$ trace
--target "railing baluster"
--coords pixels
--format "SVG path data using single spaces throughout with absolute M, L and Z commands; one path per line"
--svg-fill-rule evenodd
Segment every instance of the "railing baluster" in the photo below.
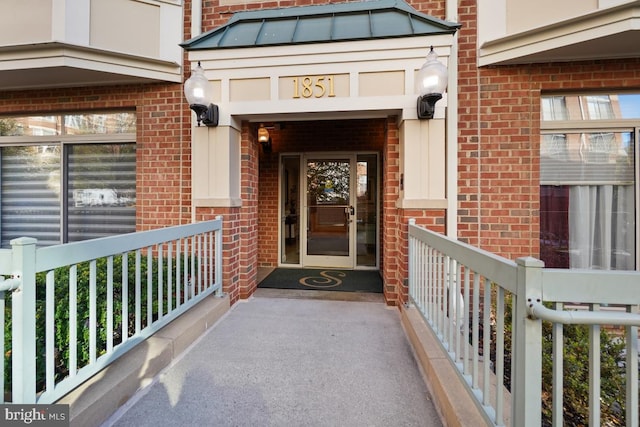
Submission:
M 183 287 L 184 285 L 183 291 L 183 295 L 185 303 L 190 299 L 191 295 L 189 291 L 190 280 L 189 273 L 189 267 L 188 269 L 189 263 L 188 254 L 189 238 L 185 238 L 183 241 Z
M 418 287 L 417 280 L 417 271 L 415 270 L 419 268 L 419 263 L 416 263 L 417 254 L 416 253 L 416 242 L 414 238 L 409 237 L 409 252 L 408 256 L 410 261 L 409 268 L 409 293 L 411 297 L 416 301 L 416 305 L 419 306 L 419 295 L 417 291 Z
M 129 312 L 128 308 L 129 302 L 129 290 L 128 286 L 129 282 L 128 269 L 128 255 L 130 254 L 126 253 L 122 253 L 122 262 L 121 260 L 122 268 L 122 292 L 122 325 L 121 334 L 122 338 L 121 342 L 123 343 L 128 340 L 129 318 Z
M 473 348 L 472 357 L 473 357 L 472 364 L 472 386 L 474 390 L 479 388 L 478 380 L 479 362 L 479 310 L 480 288 L 480 275 L 474 271 L 473 299 L 472 332 L 472 350 Z
M 176 296 L 176 308 L 180 307 L 181 303 L 181 288 L 182 284 L 181 279 L 181 251 L 182 246 L 181 239 L 176 240 L 176 264 L 175 268 L 176 268 L 175 274 Z
M 215 270 L 216 240 L 216 234 L 216 232 L 209 233 L 209 258 L 208 256 L 209 262 L 209 284 L 213 286 L 216 282 L 215 275 Z
M 139 334 L 141 330 L 141 252 L 139 248 L 135 252 L 135 319 L 135 334 Z
M 600 325 L 590 325 L 589 328 L 589 411 L 589 426 L 599 426 L 601 415 L 600 401 L 601 397 L 600 360 Z M 590 311 L 599 311 L 599 304 L 590 304 Z
M 460 359 L 461 349 L 461 320 L 463 317 L 463 304 L 461 291 L 462 283 L 462 264 L 457 263 L 456 273 L 457 283 L 455 299 L 455 357 L 454 361 L 456 362 Z
M 52 270 L 47 272 L 46 276 L 45 319 L 46 327 L 45 338 L 45 348 L 46 360 L 45 365 L 46 391 L 53 391 L 55 384 L 55 298 L 55 272 Z M 4 369 L 4 361 L 1 364 Z M 3 333 L 2 339 L 5 338 Z M 3 319 L 4 317 L 4 309 L 3 311 Z M 2 354 L 5 354 L 3 350 Z
M 450 279 L 449 275 L 450 267 L 450 259 L 447 255 L 443 255 L 442 276 L 442 340 L 446 350 L 450 351 L 449 330 L 450 313 L 448 313 L 449 308 L 450 286 Z
M 442 280 L 443 258 L 441 252 L 436 252 L 436 281 L 435 279 L 436 287 L 435 291 L 436 293 L 436 307 L 435 311 L 436 319 L 436 326 L 438 337 L 442 340 L 442 286 Z
M 146 247 L 147 257 L 146 271 L 147 281 L 146 293 L 147 311 L 147 318 L 146 322 L 145 327 L 149 327 L 153 321 L 153 259 L 152 255 L 153 247 Z
M 191 293 L 191 298 L 195 297 L 199 279 L 200 274 L 196 269 L 196 254 L 197 236 L 192 236 L 191 241 L 190 248 L 191 258 L 190 262 L 191 270 L 190 278 L 191 277 L 190 285 Z
M 158 321 L 164 316 L 164 306 L 163 301 L 164 297 L 163 293 L 164 285 L 164 272 L 163 270 L 164 266 L 163 259 L 164 255 L 163 250 L 163 245 L 161 242 L 158 246 L 158 256 L 157 254 L 158 262 L 157 292 L 158 294 L 157 298 L 158 302 Z
M 0 327 L 0 350 L 2 355 L 6 354 L 5 341 L 5 330 L 6 320 L 5 316 L 6 292 L 4 291 L 0 291 L 0 320 L 2 320 Z M 0 365 L 0 374 L 1 388 L 2 392 L 0 395 L 0 404 L 5 404 L 5 395 L 4 391 L 6 382 L 5 381 L 4 355 L 2 362 Z
M 625 326 L 626 340 L 626 415 L 627 424 L 633 426 L 638 427 L 639 414 L 638 377 L 638 326 Z M 626 307 L 626 311 L 630 313 L 638 313 L 638 305 Z
M 501 286 L 497 286 L 496 295 L 496 359 L 495 363 L 496 369 L 496 403 L 495 407 L 496 413 L 496 418 L 495 423 L 499 426 L 504 425 L 504 419 L 503 415 L 504 407 L 504 368 L 505 360 L 504 353 L 505 351 L 504 346 L 505 324 L 504 320 L 505 308 L 505 294 L 504 290 Z
M 203 267 L 202 263 L 203 259 L 202 260 L 203 254 L 203 244 L 202 240 L 203 236 L 199 234 L 196 238 L 197 244 L 197 249 L 196 253 L 197 257 L 197 274 L 198 290 L 198 294 L 204 290 L 203 285 Z
M 90 263 L 89 292 L 89 363 L 95 363 L 97 347 L 97 302 L 96 279 L 96 260 L 92 260 Z
M 223 231 L 222 233 L 223 225 L 222 216 L 216 216 L 216 220 L 220 221 L 221 225 L 219 229 L 215 231 L 215 235 L 216 239 L 215 245 L 216 267 L 215 265 L 216 277 L 216 283 L 220 288 L 220 294 L 223 291 L 222 286 L 222 243 Z
M 490 344 L 491 337 L 491 282 L 486 278 L 484 278 L 483 289 L 484 300 L 483 301 L 483 326 L 482 324 L 483 336 L 482 350 L 483 358 L 483 404 L 487 406 L 491 406 L 490 397 L 490 385 L 491 343 Z
M 173 268 L 172 256 L 173 256 L 172 252 L 173 242 L 167 242 L 167 314 L 171 313 L 173 309 L 173 300 L 174 296 L 173 289 L 173 272 L 172 268 Z
M 554 323 L 552 333 L 552 358 L 553 362 L 552 371 L 552 406 L 553 426 L 560 426 L 564 425 L 563 414 L 563 389 L 564 385 L 563 376 L 563 362 L 564 336 L 563 325 L 560 323 Z M 554 309 L 559 310 L 563 309 L 563 303 L 555 302 Z
M 421 242 L 418 242 L 420 250 L 420 255 L 421 263 L 419 280 L 420 296 L 420 310 L 423 314 L 427 311 L 429 300 L 428 301 L 429 281 L 429 250 L 428 245 Z
M 107 280 L 106 323 L 106 349 L 107 353 L 111 353 L 113 350 L 113 314 L 114 309 L 113 304 L 113 295 L 114 291 L 113 286 L 113 256 L 109 256 L 107 259 Z
M 419 309 L 424 315 L 428 310 L 429 298 L 428 300 L 429 282 L 429 262 L 428 264 L 429 256 L 429 249 L 426 245 L 418 243 L 420 250 L 420 256 L 423 260 L 423 264 L 420 268 L 419 282 L 418 284 L 420 296 L 419 302 L 420 304 Z
M 435 306 L 435 251 L 432 247 L 428 247 L 428 257 L 427 280 L 427 298 L 428 302 L 426 305 L 426 313 L 427 317 L 435 329 L 435 320 L 434 316 Z
M 69 349 L 69 375 L 72 377 L 76 375 L 77 369 L 77 265 L 71 265 L 69 273 Z
M 448 328 L 449 336 L 448 340 L 449 344 L 449 351 L 455 353 L 455 339 L 454 335 L 456 320 L 456 315 L 457 311 L 456 302 L 457 287 L 456 285 L 457 279 L 456 274 L 456 260 L 449 258 L 449 283 L 448 287 L 449 293 L 448 297 L 449 303 L 449 317 Z
M 209 275 L 210 256 L 209 249 L 210 234 L 208 233 L 202 235 L 203 246 L 202 261 L 203 264 L 202 269 L 204 288 L 205 289 L 210 286 Z
M 470 329 L 470 318 L 469 311 L 471 306 L 470 301 L 470 287 L 471 269 L 465 266 L 464 295 L 464 306 L 463 331 L 463 373 L 467 375 L 469 374 L 469 353 L 470 347 L 469 343 Z

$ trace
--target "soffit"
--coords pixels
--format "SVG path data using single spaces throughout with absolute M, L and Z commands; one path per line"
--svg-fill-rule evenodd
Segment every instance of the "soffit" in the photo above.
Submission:
M 0 47 L 0 91 L 51 88 L 154 83 L 159 82 L 181 82 L 182 78 L 180 65 L 173 62 L 124 54 L 80 46 L 53 42 L 38 44 Z
M 419 36 L 455 33 L 461 25 L 445 21 L 420 13 L 401 0 L 373 0 L 369 1 L 260 10 L 235 13 L 226 24 L 180 44 L 186 51 L 302 44 Z
M 579 17 L 484 43 L 480 46 L 478 62 L 480 66 L 557 62 L 630 58 L 634 58 L 640 56 L 640 0 L 619 6 L 602 10 Z

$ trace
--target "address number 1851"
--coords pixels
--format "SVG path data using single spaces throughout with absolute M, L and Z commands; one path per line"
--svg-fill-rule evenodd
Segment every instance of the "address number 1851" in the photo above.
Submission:
M 294 77 L 293 80 L 294 89 L 293 98 L 309 98 L 313 97 L 317 98 L 326 97 L 335 97 L 334 84 L 334 76 L 317 76 L 313 77 L 307 76 L 302 77 Z

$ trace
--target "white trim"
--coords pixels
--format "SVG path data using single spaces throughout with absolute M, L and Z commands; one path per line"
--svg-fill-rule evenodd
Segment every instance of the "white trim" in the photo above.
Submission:
M 242 199 L 238 198 L 193 198 L 193 205 L 196 207 L 226 207 L 224 208 L 233 207 L 242 207 Z
M 449 199 L 399 199 L 396 205 L 398 208 L 405 209 L 449 209 Z
M 174 62 L 161 60 L 75 45 L 54 42 L 27 46 L 23 45 L 4 48 L 0 48 L 0 71 L 12 71 L 66 67 L 70 70 L 79 69 L 88 72 L 102 72 L 121 76 L 119 77 L 110 76 L 109 80 L 95 76 L 89 81 L 78 81 L 77 85 L 98 85 L 108 83 L 131 83 L 135 81 L 140 82 L 144 80 L 165 81 L 178 83 L 182 81 L 180 65 Z M 12 89 L 24 89 L 21 87 L 12 87 Z M 49 82 L 47 87 L 54 87 Z

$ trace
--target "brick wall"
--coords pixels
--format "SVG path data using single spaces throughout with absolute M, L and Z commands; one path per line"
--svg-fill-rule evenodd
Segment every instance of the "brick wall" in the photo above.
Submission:
M 459 47 L 458 184 L 458 238 L 469 243 L 511 259 L 523 256 L 539 257 L 539 196 L 540 104 L 541 93 L 576 91 L 585 92 L 633 89 L 640 90 L 640 59 L 501 66 L 478 68 L 476 53 L 476 1 L 461 0 L 459 10 L 459 15 L 462 26 L 458 33 Z

